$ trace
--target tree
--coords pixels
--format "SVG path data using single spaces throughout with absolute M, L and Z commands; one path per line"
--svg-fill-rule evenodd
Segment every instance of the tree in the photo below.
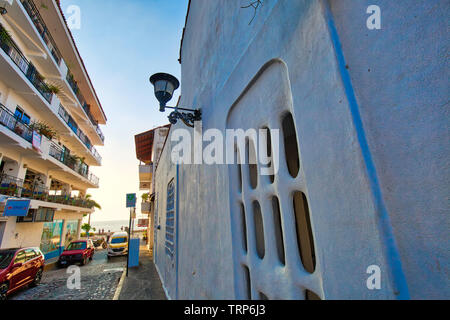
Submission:
M 82 225 L 81 229 L 85 231 L 86 235 L 87 234 L 92 230 L 94 231 L 97 229 L 93 228 L 92 227 L 90 224 L 86 223 Z
M 100 210 L 102 209 L 100 204 L 99 204 L 94 200 L 92 199 L 92 195 L 88 194 L 85 197 L 85 198 L 88 202 L 88 204 L 91 209 L 95 207 L 96 208 Z

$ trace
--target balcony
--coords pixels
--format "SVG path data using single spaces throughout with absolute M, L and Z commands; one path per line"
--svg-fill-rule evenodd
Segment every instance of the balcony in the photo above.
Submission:
M 99 154 L 97 150 L 93 146 L 89 139 L 81 130 L 77 124 L 61 104 L 59 107 L 58 113 L 61 118 L 71 129 L 78 137 L 89 150 L 96 160 L 100 163 L 102 162 L 102 158 Z
M 11 111 L 4 106 L 5 105 L 0 104 L 0 124 L 16 134 L 17 135 L 25 140 L 30 143 L 32 143 L 33 131 L 29 126 L 23 123 L 17 119 Z
M 152 180 L 153 169 L 153 165 L 151 164 L 149 165 L 140 165 L 139 168 L 139 178 L 141 182 L 151 182 Z
M 42 96 L 50 105 L 52 101 L 53 93 L 48 86 L 43 80 L 43 76 L 39 74 L 39 73 L 31 62 L 28 61 L 23 54 L 16 44 L 9 35 L 5 28 L 0 24 L 0 47 L 11 59 Z
M 151 203 L 149 202 L 142 202 L 141 205 L 141 213 L 144 214 L 150 214 L 151 212 Z
M 47 46 L 52 55 L 55 60 L 56 64 L 59 66 L 62 60 L 62 56 L 58 49 L 54 40 L 49 31 L 38 10 L 36 6 L 32 0 L 21 0 L 23 6 L 37 30 L 42 39 Z
M 104 143 L 105 139 L 104 135 L 101 130 L 99 126 L 98 121 L 96 121 L 90 110 L 90 106 L 87 103 L 78 86 L 78 85 L 70 71 L 68 70 L 67 74 L 66 79 L 70 86 L 73 92 L 77 98 L 85 113 L 94 127 L 96 132 L 100 138 L 103 143 Z
M 97 186 L 99 185 L 99 178 L 93 174 L 89 172 L 89 167 L 84 163 L 82 159 L 72 156 L 68 154 L 59 146 L 53 142 L 50 143 L 49 155 L 88 180 L 94 185 Z
M 4 174 L 0 174 L 0 194 L 12 197 L 26 198 L 29 199 L 47 202 L 91 209 L 94 207 L 94 202 L 88 199 L 73 197 L 64 194 L 60 195 L 50 195 L 50 190 L 38 184 L 31 184 L 27 183 L 23 180 L 10 176 Z

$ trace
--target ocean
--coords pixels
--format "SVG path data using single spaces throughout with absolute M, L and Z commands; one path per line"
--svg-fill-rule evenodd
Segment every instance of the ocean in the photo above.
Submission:
M 129 224 L 129 220 L 117 220 L 115 221 L 91 221 L 91 226 L 96 229 L 96 232 L 104 228 L 105 232 L 111 231 L 109 232 L 118 232 L 122 231 L 121 228 L 122 226 L 124 231 L 126 226 L 128 228 Z M 137 230 L 135 231 L 146 229 L 137 227 L 137 225 L 138 219 L 134 219 L 134 230 Z

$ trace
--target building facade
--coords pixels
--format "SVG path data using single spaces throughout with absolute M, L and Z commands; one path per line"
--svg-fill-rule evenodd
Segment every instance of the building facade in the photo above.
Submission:
M 173 299 L 449 299 L 449 221 L 448 192 L 449 170 L 448 65 L 445 58 L 448 1 L 263 0 L 259 1 L 225 1 L 191 0 L 181 47 L 182 88 L 180 106 L 202 108 L 202 130 L 217 129 L 224 134 L 229 129 L 279 129 L 279 172 L 271 176 L 261 176 L 259 165 L 176 164 L 170 159 L 175 145 L 171 137 L 177 129 L 188 129 L 182 124 L 173 125 L 155 173 L 155 238 L 154 259 L 167 295 Z M 377 10 L 381 20 L 380 29 L 371 27 Z M 255 148 L 257 142 L 248 137 L 246 149 Z M 236 156 L 247 151 L 235 146 Z M 269 135 L 267 145 L 274 145 Z
M 141 214 L 148 216 L 147 235 L 149 249 L 153 251 L 154 227 L 153 229 L 154 221 L 155 171 L 158 165 L 160 157 L 170 129 L 170 125 L 165 125 L 137 135 L 135 137 L 136 152 L 137 158 L 140 162 L 139 169 L 139 190 L 144 192 L 141 204 Z
M 99 187 L 99 180 L 92 172 L 92 168 L 101 165 L 101 158 L 94 145 L 104 145 L 104 136 L 100 128 L 107 120 L 62 12 L 59 1 L 43 0 L 38 3 L 32 0 L 0 1 L 0 6 L 5 9 L 0 18 L 0 175 L 1 181 L 0 191 L 3 208 L 9 199 L 30 199 L 30 208 L 26 217 L 0 217 L 0 248 L 40 246 L 47 259 L 56 257 L 70 241 L 79 238 L 82 216 L 93 213 L 93 202 L 86 197 L 88 189 Z

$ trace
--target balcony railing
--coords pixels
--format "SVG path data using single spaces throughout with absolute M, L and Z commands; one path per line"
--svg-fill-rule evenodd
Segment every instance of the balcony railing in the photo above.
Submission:
M 0 46 L 5 53 L 7 54 L 23 73 L 26 77 L 41 94 L 48 103 L 51 103 L 53 94 L 47 85 L 43 80 L 43 78 L 38 72 L 32 63 L 27 60 L 21 51 L 16 44 L 8 34 L 0 23 Z
M 88 104 L 84 103 L 83 106 L 84 111 L 85 111 L 89 118 L 92 124 L 95 128 L 97 133 L 103 142 L 105 141 L 105 139 L 104 135 L 99 126 L 98 121 L 96 121 L 92 114 L 90 110 L 90 106 Z
M 52 141 L 50 145 L 49 155 L 55 159 L 62 163 L 74 171 L 87 179 L 95 185 L 99 185 L 99 179 L 93 174 L 89 172 L 89 168 L 83 161 L 79 160 L 72 156 L 66 153 L 61 147 L 57 145 Z
M 90 209 L 94 207 L 94 202 L 89 199 L 79 198 L 64 194 L 60 195 L 50 195 L 50 190 L 39 184 L 27 184 L 23 180 L 4 174 L 0 174 L 0 194 L 14 197 L 18 197 L 48 202 L 73 206 L 77 207 L 88 208 Z
M 72 74 L 68 71 L 66 78 L 75 95 L 76 95 L 83 109 L 87 115 L 92 124 L 95 128 L 97 133 L 103 142 L 104 142 L 105 138 L 98 124 L 98 120 L 97 122 L 90 111 L 90 107 L 87 103 L 83 95 L 82 95 L 77 83 L 74 78 Z
M 22 4 L 25 10 L 29 16 L 41 37 L 46 44 L 48 48 L 56 62 L 58 66 L 61 64 L 62 56 L 58 49 L 54 40 L 49 31 L 36 6 L 32 0 L 21 0 Z
M 20 137 L 29 142 L 32 143 L 33 130 L 27 125 L 22 122 L 16 118 L 12 112 L 4 106 L 5 105 L 0 104 L 0 124 L 6 127 Z
M 73 119 L 68 113 L 62 105 L 60 105 L 58 113 L 60 116 L 64 121 L 80 139 L 91 152 L 94 157 L 101 163 L 102 159 L 98 152 L 92 144 L 86 135 L 81 131 L 76 123 Z

